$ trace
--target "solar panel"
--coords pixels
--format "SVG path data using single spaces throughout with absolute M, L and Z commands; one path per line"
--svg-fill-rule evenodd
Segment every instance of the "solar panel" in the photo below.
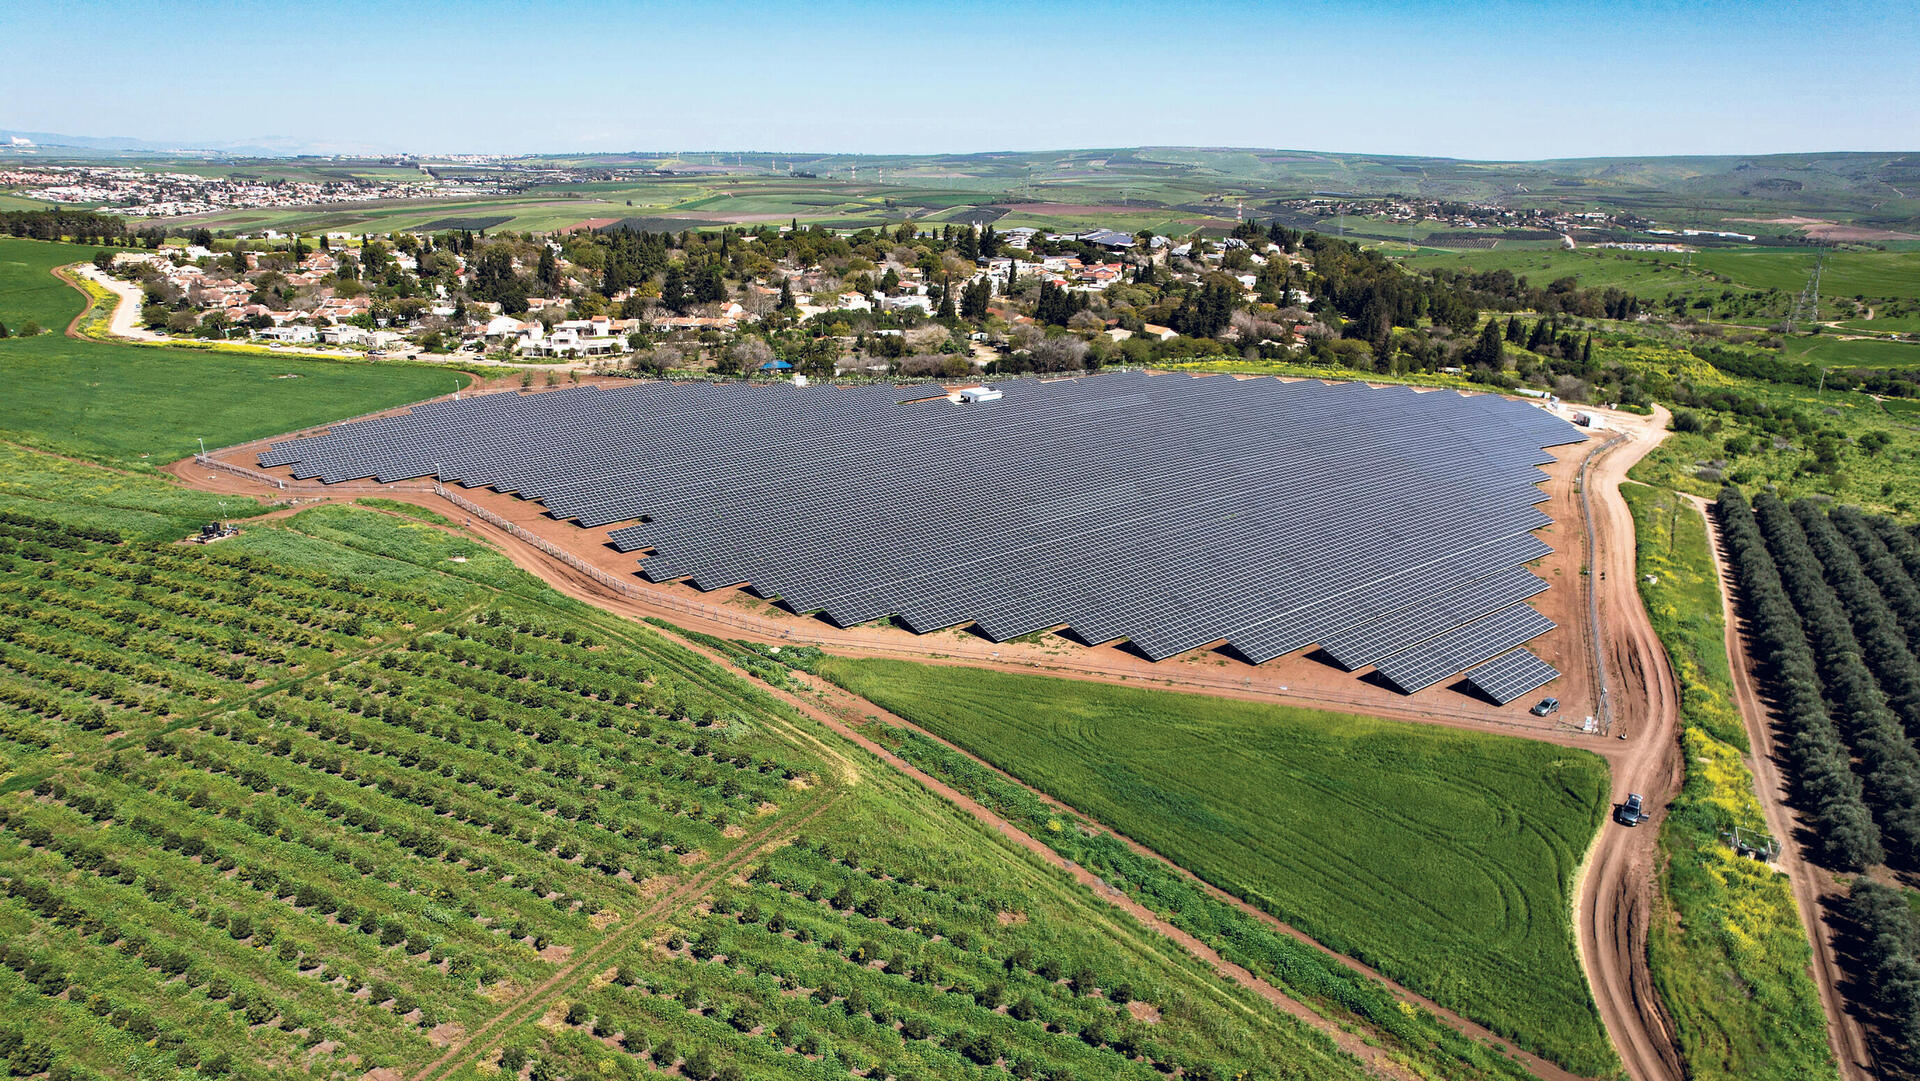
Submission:
M 1494 396 L 1358 384 L 1123 373 L 1055 380 L 1019 379 L 995 384 L 1003 398 L 987 404 L 958 404 L 935 385 L 838 387 L 647 383 L 496 394 L 427 405 L 270 446 L 259 462 L 327 482 L 437 477 L 541 501 L 553 516 L 600 528 L 653 580 L 684 579 L 704 589 L 743 584 L 844 625 L 892 615 L 918 631 L 972 622 L 996 641 L 1062 623 L 1092 641 L 1123 639 L 1156 660 L 1224 639 L 1256 663 L 1344 632 L 1368 661 L 1528 596 L 1527 575 L 1498 577 L 1548 550 L 1537 538 L 1544 448 L 1584 439 L 1578 429 L 1534 406 Z
M 1465 678 L 1468 683 L 1502 706 L 1530 692 L 1559 677 L 1560 672 L 1526 649 L 1516 649 L 1469 671 Z
M 1554 623 L 1523 602 L 1479 618 L 1380 661 L 1375 667 L 1377 673 L 1402 692 L 1411 694 L 1553 629 Z

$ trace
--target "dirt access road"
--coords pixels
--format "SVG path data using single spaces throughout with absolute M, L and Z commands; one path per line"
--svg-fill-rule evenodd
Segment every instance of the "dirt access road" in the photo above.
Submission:
M 1236 697 L 1284 701 L 1534 738 L 1599 752 L 1613 766 L 1615 802 L 1640 791 L 1656 809 L 1677 794 L 1682 773 L 1677 745 L 1678 697 L 1670 666 L 1637 595 L 1633 520 L 1617 488 L 1629 468 L 1663 439 L 1668 414 L 1662 409 L 1651 418 L 1603 414 L 1624 439 L 1595 453 L 1581 501 L 1571 471 L 1554 468 L 1555 553 L 1564 561 L 1563 588 L 1546 594 L 1566 608 L 1551 613 L 1572 637 L 1552 658 L 1580 698 L 1592 700 L 1580 654 L 1587 652 L 1586 613 L 1574 611 L 1582 543 L 1574 537 L 1584 501 L 1591 516 L 1596 549 L 1587 581 L 1599 611 L 1616 739 L 1603 739 L 1525 716 L 1524 705 L 1496 711 L 1456 695 L 1390 699 L 1343 675 L 1339 684 L 1314 676 L 1317 665 L 1297 659 L 1253 669 L 1205 659 L 1153 664 L 1108 647 L 1064 649 L 986 642 L 962 634 L 911 636 L 903 632 L 834 628 L 777 611 L 742 594 L 726 606 L 691 603 L 684 586 L 649 586 L 632 575 L 632 557 L 613 552 L 596 532 L 548 518 L 536 503 L 489 491 L 469 490 L 461 494 L 594 565 L 630 580 L 636 593 L 621 598 L 512 535 L 481 522 L 470 525 L 524 567 L 575 596 L 623 614 L 652 615 L 711 634 L 777 643 L 810 642 L 850 655 L 907 656 L 934 663 L 964 663 L 1110 682 L 1146 683 Z M 1653 985 L 1646 950 L 1655 886 L 1657 828 L 1629 829 L 1607 824 L 1599 834 L 1574 889 L 1576 943 L 1603 1021 L 1634 1081 L 1680 1081 L 1683 1073 L 1673 1033 Z M 289 480 L 283 491 L 193 465 L 189 459 L 168 468 L 194 487 L 262 496 L 298 495 L 324 500 L 376 493 L 458 516 L 432 491 L 374 485 L 325 487 Z M 264 442 L 222 451 L 220 458 L 247 466 Z M 1567 457 L 1575 465 L 1586 451 Z
M 1667 413 L 1657 409 L 1655 416 L 1617 423 L 1627 439 L 1601 450 L 1589 470 L 1586 486 L 1595 545 L 1589 581 L 1606 634 L 1603 644 L 1616 739 L 1602 752 L 1612 765 L 1614 803 L 1637 791 L 1653 809 L 1665 806 L 1679 791 L 1683 771 L 1677 740 L 1679 714 L 1677 685 L 1665 652 L 1654 632 L 1637 589 L 1635 534 L 1631 513 L 1618 489 L 1628 470 L 1664 439 Z M 1630 1076 L 1637 1081 L 1683 1081 L 1685 1075 L 1674 1032 L 1653 983 L 1646 946 L 1656 890 L 1658 823 L 1628 829 L 1609 821 L 1602 826 L 1575 891 L 1577 943 L 1601 1017 Z
M 1688 497 L 1706 519 L 1710 547 L 1720 581 L 1727 653 L 1737 702 L 1752 748 L 1748 761 L 1768 828 L 1782 848 L 1776 863 L 1786 874 L 1812 951 L 1811 972 L 1821 999 L 1829 1038 L 1843 1080 L 1869 1081 L 1875 1074 L 1870 1048 L 1860 1022 L 1850 1013 L 1840 988 L 1843 980 L 1835 949 L 1836 931 L 1824 919 L 1832 900 L 1845 895 L 1835 877 L 1811 863 L 1799 841 L 1805 826 L 1788 802 L 1789 784 L 1776 759 L 1773 716 L 1759 692 L 1732 597 L 1736 589 L 1716 521 L 1706 500 Z

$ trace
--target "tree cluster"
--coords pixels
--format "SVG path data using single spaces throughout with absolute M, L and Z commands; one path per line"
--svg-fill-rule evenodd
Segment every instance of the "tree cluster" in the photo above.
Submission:
M 1852 924 L 1852 938 L 1870 1007 L 1884 1019 L 1879 1027 L 1882 1049 L 1904 1073 L 1920 1068 L 1920 922 L 1901 891 L 1864 878 L 1856 881 L 1842 908 Z

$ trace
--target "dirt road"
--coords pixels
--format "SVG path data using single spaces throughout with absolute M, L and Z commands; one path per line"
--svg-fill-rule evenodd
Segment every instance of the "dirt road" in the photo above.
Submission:
M 137 286 L 103 273 L 90 264 L 81 263 L 64 268 L 66 275 L 57 270 L 55 275 L 81 278 L 116 295 L 117 300 L 109 322 L 109 331 L 112 336 L 135 341 L 156 341 L 161 337 L 142 327 L 139 320 L 144 301 L 143 291 Z M 66 332 L 69 337 L 80 337 L 77 330 L 79 322 L 86 317 L 87 309 L 83 309 L 69 325 Z
M 1824 920 L 1832 900 L 1843 895 L 1834 877 L 1809 862 L 1799 841 L 1805 826 L 1788 802 L 1788 782 L 1778 764 L 1774 741 L 1774 719 L 1758 690 L 1736 610 L 1731 602 L 1736 586 L 1722 546 L 1719 529 L 1706 500 L 1688 497 L 1706 519 L 1710 548 L 1720 580 L 1727 652 L 1738 706 L 1753 750 L 1747 759 L 1769 830 L 1782 846 L 1776 864 L 1786 873 L 1812 953 L 1811 973 L 1821 998 L 1829 1039 L 1843 1080 L 1866 1081 L 1875 1076 L 1868 1042 L 1859 1021 L 1850 1013 L 1840 988 L 1843 978 L 1835 950 L 1836 931 Z
M 1605 753 L 1613 768 L 1613 799 L 1617 804 L 1630 792 L 1642 793 L 1657 818 L 1639 829 L 1604 823 L 1575 889 L 1577 943 L 1600 1014 L 1629 1075 L 1637 1081 L 1681 1081 L 1685 1076 L 1672 1027 L 1652 981 L 1646 943 L 1654 902 L 1657 865 L 1658 812 L 1679 790 L 1682 774 L 1676 735 L 1679 716 L 1677 686 L 1663 647 L 1654 632 L 1636 588 L 1635 534 L 1630 512 L 1618 489 L 1628 470 L 1663 439 L 1667 414 L 1662 409 L 1647 423 L 1621 427 L 1628 438 L 1601 452 L 1586 480 L 1596 546 L 1589 579 L 1607 635 L 1604 646 L 1617 743 Z

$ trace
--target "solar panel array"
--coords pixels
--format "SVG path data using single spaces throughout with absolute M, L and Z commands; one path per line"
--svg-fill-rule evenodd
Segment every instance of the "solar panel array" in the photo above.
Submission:
M 845 626 L 889 616 L 920 632 L 972 622 L 996 641 L 1063 624 L 1090 643 L 1124 639 L 1155 660 L 1222 640 L 1256 664 L 1346 631 L 1361 664 L 1387 661 L 1389 646 L 1407 650 L 1534 593 L 1539 579 L 1515 569 L 1549 550 L 1537 537 L 1547 447 L 1581 441 L 1580 430 L 1540 409 L 1498 397 L 1338 383 L 1115 373 L 1070 380 L 1002 382 L 1000 401 L 956 404 L 938 386 L 853 388 L 649 383 L 442 401 L 272 446 L 259 462 L 320 481 L 440 479 L 540 499 L 554 516 L 594 527 L 632 521 L 610 535 L 652 581 L 686 579 L 702 590 L 742 584 Z
M 1544 685 L 1560 675 L 1559 671 L 1526 649 L 1517 649 L 1470 670 L 1466 675 L 1466 682 L 1491 698 L 1497 703 L 1503 705 Z

